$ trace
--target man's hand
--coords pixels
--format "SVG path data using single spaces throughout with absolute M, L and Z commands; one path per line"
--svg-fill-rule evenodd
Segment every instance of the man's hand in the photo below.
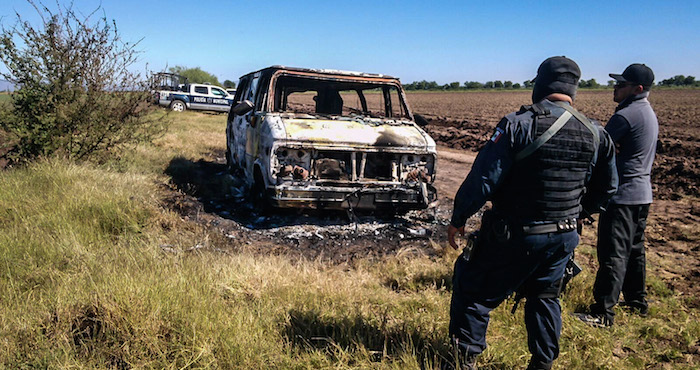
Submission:
M 448 235 L 448 240 L 450 245 L 453 249 L 458 250 L 458 247 L 456 243 L 455 238 L 456 234 L 458 233 L 463 236 L 465 231 L 463 226 L 459 228 L 454 227 L 452 224 L 450 224 L 447 231 Z

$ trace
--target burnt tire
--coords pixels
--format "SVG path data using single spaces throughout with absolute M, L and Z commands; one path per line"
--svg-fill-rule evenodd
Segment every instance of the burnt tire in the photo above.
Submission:
M 267 197 L 264 181 L 260 172 L 256 168 L 255 178 L 255 182 L 251 187 L 249 191 L 249 198 L 253 207 L 253 209 L 262 215 L 268 214 L 271 210 L 271 205 L 269 200 Z
M 183 101 L 179 100 L 175 100 L 170 104 L 170 108 L 172 111 L 179 112 L 183 112 L 187 110 L 186 104 Z
M 226 165 L 226 170 L 229 174 L 233 174 L 235 172 L 235 168 L 237 167 L 233 161 L 233 160 L 230 148 L 227 142 L 226 153 L 225 151 Z

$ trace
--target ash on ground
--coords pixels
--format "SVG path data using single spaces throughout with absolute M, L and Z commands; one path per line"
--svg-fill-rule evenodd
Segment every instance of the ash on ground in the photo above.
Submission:
M 448 198 L 442 197 L 436 206 L 425 210 L 411 211 L 403 215 L 352 214 L 340 211 L 330 211 L 275 209 L 268 214 L 262 214 L 248 200 L 241 180 L 227 172 L 223 159 L 219 157 L 213 161 L 200 160 L 192 161 L 182 158 L 173 159 L 165 173 L 171 176 L 171 182 L 165 187 L 166 193 L 163 206 L 179 213 L 184 220 L 201 224 L 216 232 L 231 250 L 243 250 L 266 254 L 280 254 L 335 263 L 347 262 L 360 258 L 377 258 L 390 255 L 418 255 L 436 256 L 441 254 L 446 246 L 446 228 L 449 222 L 452 203 Z M 476 215 L 470 219 L 467 229 L 474 228 L 480 215 Z

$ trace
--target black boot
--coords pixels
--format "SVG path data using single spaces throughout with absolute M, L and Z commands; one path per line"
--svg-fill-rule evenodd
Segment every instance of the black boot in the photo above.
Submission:
M 452 364 L 443 364 L 443 369 L 445 369 L 445 365 L 450 366 L 450 369 L 473 370 L 477 370 L 476 361 L 479 354 L 471 354 L 467 353 L 465 349 L 459 346 L 459 340 L 453 337 L 451 341 L 452 342 L 453 354 L 455 361 L 454 367 L 452 367 Z
M 461 356 L 457 358 L 455 364 L 448 362 L 443 363 L 440 370 L 477 370 L 478 368 L 476 364 L 477 355 L 473 355 L 471 356 Z
M 553 363 L 551 362 L 545 362 L 537 360 L 533 359 L 531 359 L 526 370 L 551 370 Z

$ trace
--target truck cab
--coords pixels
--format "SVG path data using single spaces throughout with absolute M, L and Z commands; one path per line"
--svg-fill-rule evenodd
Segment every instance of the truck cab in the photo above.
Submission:
M 190 84 L 188 94 L 189 101 L 182 99 L 187 104 L 186 109 L 201 110 L 209 110 L 223 112 L 229 112 L 233 100 L 233 96 L 229 94 L 221 87 L 205 84 Z M 176 99 L 180 96 L 175 95 L 172 99 Z M 171 109 L 176 110 L 173 108 L 171 102 Z
M 155 86 L 154 99 L 157 104 L 167 107 L 174 111 L 181 112 L 189 109 L 194 110 L 203 110 L 221 112 L 229 112 L 234 97 L 223 88 L 215 85 L 205 84 L 188 83 L 187 79 L 182 76 L 170 73 L 159 73 L 154 76 Z

